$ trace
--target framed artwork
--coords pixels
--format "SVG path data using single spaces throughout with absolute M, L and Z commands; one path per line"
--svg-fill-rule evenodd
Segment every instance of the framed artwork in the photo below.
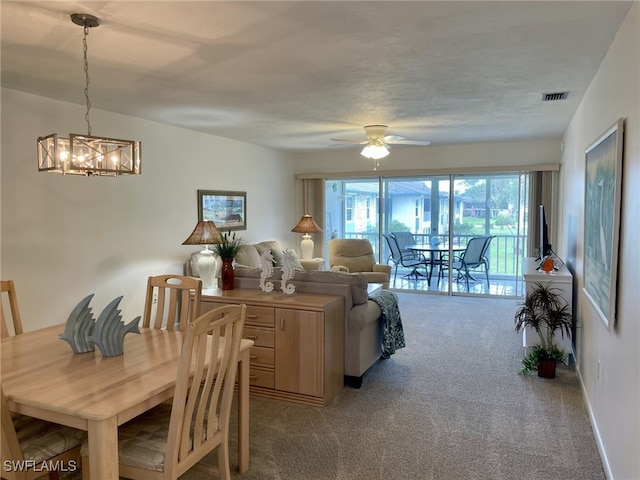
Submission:
M 228 191 L 197 190 L 198 204 L 198 221 L 207 220 L 213 221 L 220 232 L 232 230 L 246 230 L 247 226 L 246 219 L 246 192 Z
M 621 202 L 624 119 L 621 118 L 586 149 L 585 182 L 584 251 L 584 281 L 583 292 L 609 330 L 613 330 L 616 319 L 616 304 L 619 234 Z

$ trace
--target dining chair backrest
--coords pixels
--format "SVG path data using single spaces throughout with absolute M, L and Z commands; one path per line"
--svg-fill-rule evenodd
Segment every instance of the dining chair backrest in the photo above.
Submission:
M 397 241 L 399 248 L 402 250 L 406 249 L 407 246 L 416 244 L 415 238 L 413 234 L 405 231 L 399 232 L 392 232 L 392 236 L 393 235 Z
M 486 263 L 486 254 L 490 243 L 494 236 L 484 236 L 480 237 L 474 237 L 469 240 L 466 248 L 462 256 L 462 261 L 469 267 L 477 266 Z
M 3 299 L 4 298 L 8 299 L 9 308 L 7 312 L 11 315 L 11 323 L 14 335 L 22 334 L 23 330 L 18 305 L 14 282 L 11 280 L 2 280 L 0 283 L 0 297 L 1 339 L 12 335 L 7 324 L 5 314 L 5 303 Z
M 397 240 L 394 235 L 383 235 L 387 243 L 391 253 L 391 259 L 396 263 L 400 262 L 402 258 L 402 254 L 399 247 Z
M 205 313 L 186 327 L 181 353 L 176 386 L 171 413 L 165 458 L 165 478 L 176 478 L 181 475 L 206 454 L 220 445 L 218 453 L 220 473 L 222 478 L 230 478 L 228 451 L 229 424 L 241 337 L 246 316 L 246 305 L 223 306 Z
M 9 480 L 30 480 L 39 478 L 48 473 L 48 479 L 57 479 L 59 472 L 54 470 L 69 470 L 80 465 L 80 447 L 86 436 L 85 432 L 53 423 L 21 415 L 12 416 L 4 392 L 0 386 L 0 400 L 1 448 L 2 478 Z
M 187 324 L 193 321 L 199 316 L 202 287 L 202 281 L 196 278 L 179 275 L 162 275 L 149 277 L 147 287 L 142 326 L 155 329 L 184 330 Z

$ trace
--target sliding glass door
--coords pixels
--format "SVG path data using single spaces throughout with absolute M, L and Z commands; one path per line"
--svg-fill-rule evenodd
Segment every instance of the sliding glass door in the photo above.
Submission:
M 391 288 L 439 292 L 490 295 L 517 296 L 521 294 L 520 259 L 526 251 L 527 225 L 528 173 L 505 173 L 500 174 L 446 175 L 382 178 L 326 180 L 325 185 L 325 241 L 334 238 L 366 238 L 371 242 L 379 262 L 393 265 Z M 413 245 L 415 256 L 427 262 L 418 269 L 404 266 L 393 257 L 384 236 L 390 234 L 403 239 L 401 248 Z M 487 248 L 472 265 L 469 259 L 481 240 L 472 240 L 491 236 Z

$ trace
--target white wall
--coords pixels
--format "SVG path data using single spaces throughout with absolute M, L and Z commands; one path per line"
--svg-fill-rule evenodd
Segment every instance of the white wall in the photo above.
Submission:
M 637 245 L 640 237 L 640 3 L 636 2 L 630 10 L 610 49 L 567 130 L 560 189 L 562 198 L 559 252 L 566 260 L 576 277 L 577 315 L 580 327 L 577 333 L 577 358 L 579 372 L 609 478 L 623 480 L 640 479 L 640 298 L 638 294 L 640 282 L 640 250 Z M 582 292 L 583 280 L 583 262 L 585 149 L 620 117 L 626 118 L 625 132 L 618 289 L 618 321 L 616 330 L 610 334 Z M 597 373 L 597 362 L 600 362 L 600 379 Z
M 247 191 L 247 230 L 237 232 L 249 242 L 277 238 L 283 245 L 295 247 L 300 239 L 289 231 L 298 220 L 295 204 L 291 200 L 295 195 L 293 160 L 286 154 L 275 150 L 93 109 L 90 117 L 94 134 L 142 141 L 142 175 L 116 178 L 89 178 L 37 172 L 36 141 L 38 136 L 56 132 L 60 134 L 87 133 L 83 107 L 2 88 L 1 207 L 1 278 L 15 280 L 25 331 L 64 322 L 72 309 L 85 295 L 95 293 L 92 305 L 96 316 L 115 296 L 124 295 L 120 306 L 125 322 L 142 313 L 146 280 L 149 275 L 183 272 L 183 263 L 197 247 L 181 245 L 197 222 L 197 189 Z

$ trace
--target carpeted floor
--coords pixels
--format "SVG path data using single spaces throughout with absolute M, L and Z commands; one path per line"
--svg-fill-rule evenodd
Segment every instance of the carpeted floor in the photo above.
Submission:
M 380 361 L 369 370 L 360 390 L 347 388 L 327 407 L 311 407 L 251 396 L 251 469 L 244 476 L 237 473 L 235 414 L 232 423 L 232 479 L 272 480 L 466 480 L 596 480 L 605 478 L 575 371 L 566 367 L 559 368 L 556 380 L 546 380 L 518 375 L 522 355 L 521 338 L 514 330 L 515 300 L 441 296 L 409 293 L 398 293 L 407 346 L 387 360 Z M 191 470 L 181 478 L 185 480 L 211 479 L 200 470 Z M 216 464 L 215 452 L 207 457 L 206 463 Z
M 559 368 L 556 380 L 546 380 L 518 375 L 522 355 L 521 338 L 514 330 L 515 300 L 441 296 L 406 293 L 398 293 L 407 345 L 388 360 L 380 361 L 369 370 L 360 390 L 346 388 L 330 405 L 320 408 L 255 397 L 251 397 L 251 468 L 245 475 L 231 474 L 233 479 L 276 480 L 428 480 L 500 479 L 509 480 L 593 480 L 605 478 L 575 371 L 566 367 Z M 192 471 L 182 478 L 190 480 L 205 478 L 202 472 Z M 237 470 L 235 435 L 232 447 L 232 470 Z M 215 453 L 206 459 L 215 464 Z

